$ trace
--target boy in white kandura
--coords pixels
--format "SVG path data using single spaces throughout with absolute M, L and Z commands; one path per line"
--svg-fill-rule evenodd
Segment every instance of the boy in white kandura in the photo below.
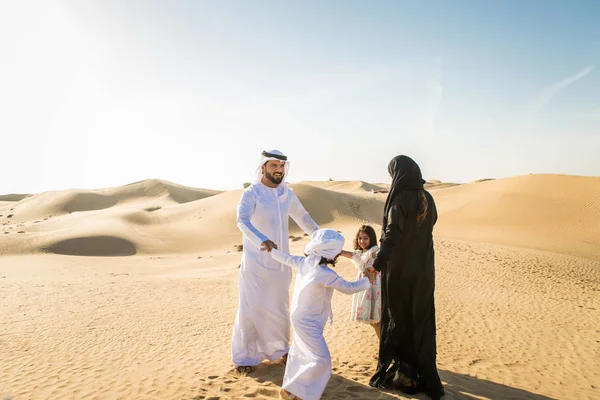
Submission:
M 306 256 L 292 256 L 274 249 L 271 252 L 272 257 L 283 264 L 297 268 L 297 272 L 291 308 L 291 321 L 294 332 L 282 386 L 281 394 L 285 399 L 316 400 L 321 398 L 331 374 L 331 357 L 323 333 L 324 328 L 328 318 L 332 318 L 331 301 L 334 289 L 346 294 L 351 294 L 365 290 L 376 280 L 377 272 L 366 272 L 366 277 L 354 282 L 346 281 L 329 267 L 334 265 L 342 250 L 345 238 L 336 231 L 329 229 L 321 229 L 314 232 L 305 249 Z

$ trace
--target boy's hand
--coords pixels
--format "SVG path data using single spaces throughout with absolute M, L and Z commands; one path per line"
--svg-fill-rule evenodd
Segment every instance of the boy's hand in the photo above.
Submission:
M 276 249 L 278 248 L 276 244 L 270 240 L 267 240 L 263 242 L 260 247 L 262 252 L 263 251 L 271 252 L 272 249 Z

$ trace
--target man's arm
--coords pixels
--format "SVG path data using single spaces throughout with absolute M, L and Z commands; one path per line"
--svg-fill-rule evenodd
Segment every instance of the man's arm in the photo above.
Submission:
M 294 192 L 290 188 L 290 195 L 292 196 L 290 206 L 290 215 L 292 218 L 304 232 L 310 235 L 315 231 L 319 229 L 318 225 L 314 221 L 302 205 Z
M 255 210 L 256 204 L 256 196 L 251 190 L 245 190 L 237 207 L 237 225 L 241 232 L 258 248 L 260 248 L 262 243 L 269 240 L 267 237 L 254 227 L 250 220 Z
M 384 232 L 382 233 L 381 244 L 379 251 L 373 263 L 373 268 L 378 271 L 382 271 L 387 264 L 391 255 L 394 245 L 399 242 L 401 237 L 405 219 L 404 211 L 401 206 L 401 202 L 396 202 L 390 206 L 387 219 L 388 223 Z

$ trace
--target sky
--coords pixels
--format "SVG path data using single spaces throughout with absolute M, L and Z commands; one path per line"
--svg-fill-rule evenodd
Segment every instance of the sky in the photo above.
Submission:
M 420 164 L 424 178 L 461 183 L 478 179 L 544 173 L 600 176 L 600 2 L 594 0 L 412 1 L 309 0 L 305 1 L 116 1 L 0 0 L 0 194 L 111 187 L 147 179 L 162 179 L 189 186 L 223 190 L 239 188 L 253 178 L 262 150 L 279 149 L 290 158 L 289 182 L 308 180 L 358 180 L 388 183 L 387 164 L 397 154 L 408 154 Z

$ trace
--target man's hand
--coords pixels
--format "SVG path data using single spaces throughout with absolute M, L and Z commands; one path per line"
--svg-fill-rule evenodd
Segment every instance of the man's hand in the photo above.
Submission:
M 262 252 L 263 251 L 271 252 L 272 249 L 276 249 L 278 248 L 276 244 L 270 240 L 267 240 L 263 242 L 260 247 Z

